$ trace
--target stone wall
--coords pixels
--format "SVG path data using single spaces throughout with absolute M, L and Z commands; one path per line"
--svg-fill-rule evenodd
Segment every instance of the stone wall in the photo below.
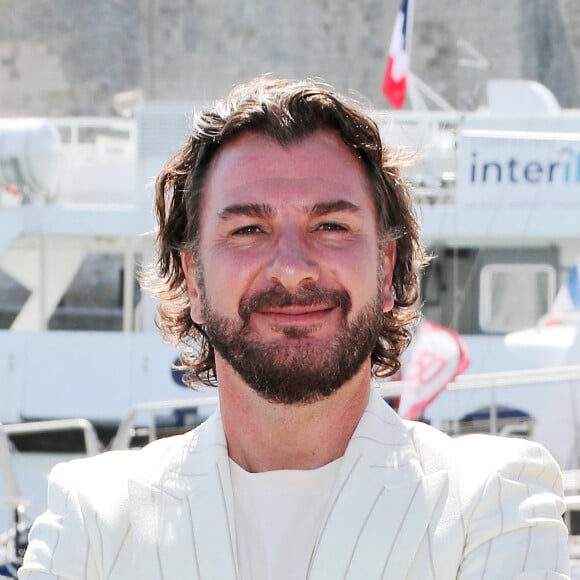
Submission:
M 325 79 L 338 89 L 362 95 L 379 107 L 387 106 L 380 91 L 390 37 L 399 0 L 221 0 L 98 0 L 0 0 L 0 116 L 29 115 L 100 115 L 113 113 L 113 95 L 138 88 L 149 98 L 205 101 L 220 96 L 236 83 L 265 72 L 294 77 L 316 76 Z M 456 107 L 469 109 L 484 103 L 486 78 L 528 78 L 546 83 L 564 107 L 580 106 L 577 77 L 580 62 L 580 3 L 576 0 L 486 0 L 480 3 L 463 0 L 417 0 L 413 33 L 412 67 L 416 74 Z

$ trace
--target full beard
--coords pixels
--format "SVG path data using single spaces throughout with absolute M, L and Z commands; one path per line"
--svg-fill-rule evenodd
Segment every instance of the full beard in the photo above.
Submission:
M 242 301 L 239 308 L 239 318 L 232 319 L 221 315 L 213 309 L 207 298 L 203 282 L 200 286 L 205 322 L 205 329 L 209 340 L 215 349 L 246 383 L 266 400 L 283 404 L 306 404 L 329 396 L 355 375 L 369 357 L 379 337 L 382 324 L 382 300 L 380 291 L 349 323 L 347 316 L 351 309 L 351 300 L 345 290 L 322 290 L 313 285 L 306 285 L 293 295 L 281 286 L 276 286 Z M 285 339 L 268 342 L 251 335 L 248 326 L 252 313 L 266 306 L 287 306 L 291 305 L 320 306 L 339 309 L 341 316 L 341 325 L 332 341 L 323 343 L 309 337 L 309 328 L 290 326 L 278 329 Z

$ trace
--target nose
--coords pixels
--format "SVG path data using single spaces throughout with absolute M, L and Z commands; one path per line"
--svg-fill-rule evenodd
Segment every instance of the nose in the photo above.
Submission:
M 295 290 L 306 282 L 316 282 L 320 278 L 319 265 L 305 239 L 297 231 L 285 231 L 278 239 L 275 245 L 272 256 L 266 268 L 266 274 L 270 282 L 282 284 L 289 291 Z

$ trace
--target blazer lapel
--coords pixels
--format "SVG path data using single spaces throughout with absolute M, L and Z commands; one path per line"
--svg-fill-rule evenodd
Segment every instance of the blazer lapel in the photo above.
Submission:
M 427 529 L 435 508 L 444 498 L 448 478 L 446 472 L 437 472 L 425 478 L 408 431 L 398 416 L 376 394 L 372 393 L 369 403 L 345 453 L 340 475 L 328 508 L 317 545 L 314 551 L 308 578 L 313 580 L 350 578 L 354 579 L 405 578 Z
M 219 578 L 225 580 L 235 579 L 237 569 L 235 543 L 235 529 L 233 519 L 233 499 L 229 474 L 227 448 L 219 415 L 215 415 L 184 440 L 184 446 L 172 453 L 173 457 L 163 466 L 163 473 L 154 477 L 148 475 L 129 482 L 129 500 L 134 542 L 135 563 L 141 579 L 171 580 L 185 577 L 196 579 Z

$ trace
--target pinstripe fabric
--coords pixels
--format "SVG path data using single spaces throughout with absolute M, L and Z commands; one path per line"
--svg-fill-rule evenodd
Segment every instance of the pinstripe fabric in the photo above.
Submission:
M 195 564 L 195 569 L 196 577 L 201 578 L 201 573 L 199 567 L 199 557 L 197 551 L 197 544 L 193 522 L 193 515 L 191 507 L 191 503 L 188 497 L 187 502 L 187 506 L 188 512 L 187 514 L 191 530 L 192 543 L 192 547 Z
M 562 580 L 567 578 L 566 530 L 562 522 L 561 478 L 552 458 L 539 446 L 519 441 L 473 436 L 452 440 L 424 425 L 403 422 L 374 394 L 348 446 L 313 550 L 307 580 L 402 580 L 506 580 Z M 235 580 L 237 561 L 233 501 L 226 445 L 220 418 L 217 414 L 191 434 L 159 441 L 138 452 L 111 453 L 57 467 L 51 475 L 49 509 L 35 524 L 20 579 L 25 580 L 162 580 Z

